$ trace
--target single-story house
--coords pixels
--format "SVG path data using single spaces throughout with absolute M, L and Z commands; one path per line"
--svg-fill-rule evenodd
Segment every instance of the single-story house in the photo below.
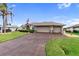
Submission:
M 67 32 L 73 32 L 73 27 L 71 26 L 72 27 L 67 27 L 63 29 Z
M 79 24 L 78 24 L 65 28 L 66 31 L 70 31 L 71 32 L 75 31 L 79 31 Z
M 8 29 L 12 31 L 16 31 L 18 27 L 13 25 L 14 26 L 10 25 L 12 26 L 8 26 L 7 25 L 6 30 Z M 0 26 L 0 34 L 3 30 L 2 31 L 3 27 L 4 26 Z
M 41 32 L 54 33 L 63 33 L 63 28 L 64 24 L 53 22 L 41 22 L 37 23 L 32 23 L 30 27 L 32 29 L 33 29 L 37 32 Z

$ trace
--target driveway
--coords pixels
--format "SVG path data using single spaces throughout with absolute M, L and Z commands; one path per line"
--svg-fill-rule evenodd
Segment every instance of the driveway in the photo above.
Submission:
M 32 33 L 34 34 L 24 35 L 24 36 L 14 40 L 9 41 L 2 43 L 0 43 L 0 55 L 5 56 L 44 56 L 45 54 L 45 46 L 46 42 L 52 38 L 63 37 L 63 35 L 58 34 L 60 35 L 57 34 L 53 34 L 39 33 Z

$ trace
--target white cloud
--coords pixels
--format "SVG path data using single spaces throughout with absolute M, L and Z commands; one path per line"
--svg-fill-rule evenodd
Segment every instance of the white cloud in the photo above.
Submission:
M 70 21 L 72 20 L 69 20 L 65 22 L 69 23 L 72 22 Z
M 71 3 L 61 3 L 57 5 L 59 9 L 61 9 L 66 8 L 71 6 Z
M 72 25 L 79 24 L 79 19 L 73 19 L 71 23 Z
M 12 7 L 15 7 L 17 5 L 13 4 Z
M 12 11 L 15 6 L 16 8 L 16 4 L 11 4 L 9 7 L 10 11 L 11 9 Z
M 66 27 L 73 26 L 71 25 L 79 24 L 79 19 L 77 18 L 78 19 L 73 19 L 66 21 L 67 23 Z
M 79 24 L 79 20 L 78 22 L 72 22 L 71 25 Z

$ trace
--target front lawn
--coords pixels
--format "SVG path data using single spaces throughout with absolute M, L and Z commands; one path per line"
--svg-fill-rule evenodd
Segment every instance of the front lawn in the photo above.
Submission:
M 20 32 L 16 31 L 18 32 L 12 32 L 5 34 L 0 34 L 0 42 L 3 42 L 8 40 L 12 40 L 17 37 L 21 36 L 25 34 L 24 32 Z
M 79 56 L 79 38 L 61 38 L 59 39 L 51 40 L 47 43 L 45 48 L 46 50 L 46 55 L 51 56 Z

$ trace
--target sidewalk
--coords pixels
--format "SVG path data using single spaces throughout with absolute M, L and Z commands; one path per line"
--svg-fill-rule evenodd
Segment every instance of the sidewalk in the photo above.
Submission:
M 66 33 L 63 34 L 66 35 L 68 37 L 79 37 L 79 35 L 72 34 Z

